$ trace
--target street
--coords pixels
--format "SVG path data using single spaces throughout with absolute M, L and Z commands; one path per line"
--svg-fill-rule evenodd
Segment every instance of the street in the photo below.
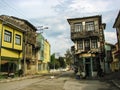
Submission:
M 109 83 L 105 81 L 93 80 L 76 80 L 72 71 L 66 71 L 68 72 L 63 72 L 58 76 L 54 76 L 56 77 L 51 79 L 50 76 L 36 77 L 38 78 L 27 79 L 19 81 L 10 82 L 4 83 L 0 83 L 0 90 L 89 90 L 87 89 L 92 90 L 119 90 L 118 88 L 113 85 L 113 84 L 109 82 Z

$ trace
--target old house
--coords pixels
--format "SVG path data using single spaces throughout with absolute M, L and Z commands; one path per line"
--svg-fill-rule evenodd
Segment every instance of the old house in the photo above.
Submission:
M 17 24 L 20 22 L 16 22 L 16 21 L 12 19 L 12 20 L 10 19 L 11 17 L 3 15 L 1 15 L 0 18 L 0 72 L 13 73 L 14 73 L 20 69 L 21 69 L 21 61 L 23 58 L 23 39 L 25 31 L 26 30 L 22 28 Z
M 22 49 L 21 47 L 22 55 L 22 59 L 20 60 L 21 64 L 21 68 L 23 69 L 25 75 L 26 74 L 31 74 L 35 73 L 36 67 L 36 58 L 34 56 L 36 55 L 34 54 L 35 50 L 36 36 L 36 30 L 37 30 L 31 23 L 26 20 L 11 16 L 2 15 L 1 18 L 4 19 L 4 20 L 9 22 L 13 24 L 11 25 L 16 25 L 14 26 L 19 27 L 23 30 L 24 30 L 23 36 L 21 36 L 22 44 L 21 42 L 22 47 L 21 45 Z M 20 37 L 19 33 L 18 36 L 15 37 L 19 39 Z M 14 37 L 16 36 L 12 35 L 10 35 Z
M 74 56 L 75 60 L 74 60 L 78 69 L 78 70 L 83 76 L 88 77 L 93 77 L 97 76 L 97 73 L 101 70 L 103 69 L 103 61 L 105 56 L 104 41 L 105 43 L 104 34 L 104 30 L 106 26 L 106 24 L 102 23 L 102 16 L 96 15 L 98 16 L 93 16 L 78 18 L 73 18 L 67 19 L 67 20 L 70 25 L 71 35 L 71 39 L 74 43 Z
M 38 45 L 37 52 L 37 72 L 40 73 L 46 73 L 50 70 L 49 69 L 48 63 L 50 62 L 50 43 L 45 39 L 41 33 L 38 33 L 37 36 L 37 44 L 38 42 L 37 47 Z

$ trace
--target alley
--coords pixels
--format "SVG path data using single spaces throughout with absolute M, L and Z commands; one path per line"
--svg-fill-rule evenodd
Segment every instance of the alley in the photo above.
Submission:
M 109 83 L 105 81 L 93 80 L 77 80 L 75 79 L 72 71 L 67 71 L 69 72 L 63 72 L 58 76 L 54 77 L 56 78 L 51 79 L 50 76 L 47 76 L 35 78 L 29 79 L 18 81 L 11 82 L 5 83 L 0 83 L 0 90 L 89 90 L 87 89 L 92 90 L 119 90 L 119 89 L 115 87 L 112 83 Z

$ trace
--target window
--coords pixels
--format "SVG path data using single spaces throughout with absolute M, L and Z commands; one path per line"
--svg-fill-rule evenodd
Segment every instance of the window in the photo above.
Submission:
M 85 51 L 91 50 L 90 49 L 90 41 L 89 40 L 85 40 L 84 45 L 85 43 Z
M 75 24 L 75 32 L 81 32 L 82 30 L 82 23 L 79 23 Z
M 91 42 L 91 48 L 97 48 L 98 47 L 97 42 L 97 40 L 96 39 L 92 39 Z
M 78 41 L 78 49 L 83 50 L 83 40 L 79 40 L 81 41 Z
M 11 44 L 12 38 L 12 33 L 9 31 L 5 30 L 4 35 L 4 41 L 6 42 L 10 42 Z
M 21 45 L 21 36 L 17 34 L 15 36 L 15 42 L 17 45 Z
M 86 31 L 93 31 L 94 29 L 94 22 L 93 21 L 91 22 L 86 22 Z

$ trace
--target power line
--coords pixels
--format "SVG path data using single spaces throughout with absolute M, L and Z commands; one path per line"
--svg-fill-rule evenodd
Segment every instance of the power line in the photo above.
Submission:
M 7 0 L 2 0 L 4 1 L 0 1 L 1 3 L 0 7 L 1 5 L 2 6 L 4 6 L 4 10 L 3 10 L 3 7 L 1 7 L 2 9 L 0 9 L 5 12 L 6 10 L 8 13 L 8 8 L 9 10 L 10 11 L 14 13 L 12 14 L 15 14 L 21 17 L 21 16 L 24 17 L 25 17 L 25 19 L 29 20 L 32 24 L 34 21 L 34 25 L 36 23 L 41 23 L 36 19 L 32 18 L 29 16 L 28 15 L 26 16 L 22 10 L 18 9 L 15 8 L 16 4 L 13 2 L 12 1 L 12 0 L 11 1 L 11 3 L 6 1 Z M 33 20 L 30 20 L 31 19 Z

